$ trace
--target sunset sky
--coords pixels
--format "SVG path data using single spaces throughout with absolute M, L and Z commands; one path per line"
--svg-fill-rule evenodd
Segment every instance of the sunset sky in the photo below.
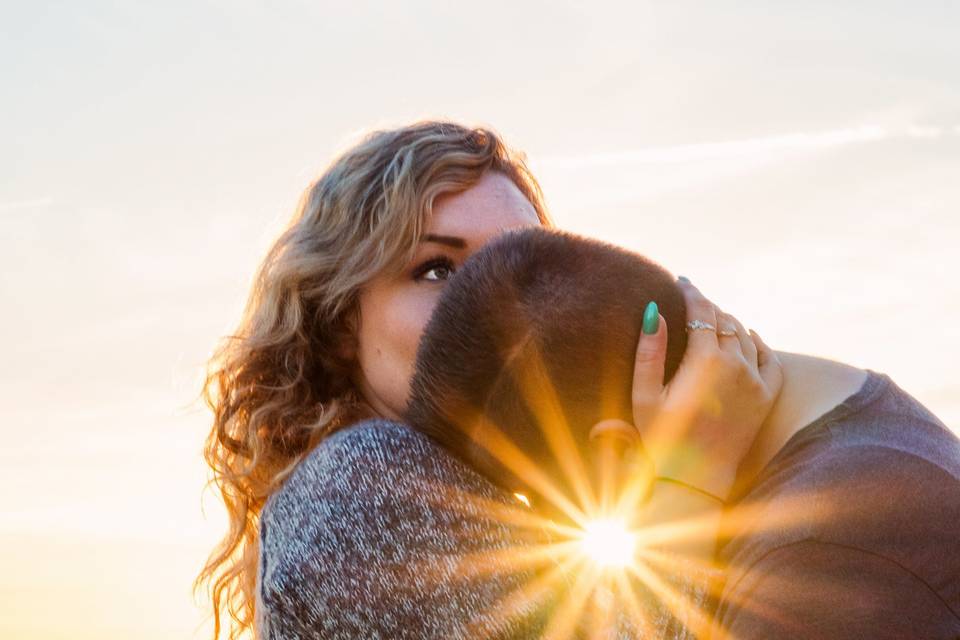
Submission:
M 312 176 L 362 131 L 434 116 L 493 127 L 527 154 L 560 227 L 627 246 L 690 278 L 709 298 L 759 332 L 775 349 L 815 354 L 885 373 L 960 432 L 960 37 L 960 4 L 947 2 L 484 2 L 345 3 L 228 1 L 55 3 L 38 0 L 0 8 L 0 114 L 0 328 L 5 342 L 0 359 L 0 484 L 4 504 L 0 519 L 0 637 L 42 640 L 209 638 L 210 629 L 189 585 L 225 526 L 214 495 L 200 496 L 206 473 L 200 453 L 211 415 L 198 399 L 204 363 L 219 337 L 234 330 L 254 270 Z

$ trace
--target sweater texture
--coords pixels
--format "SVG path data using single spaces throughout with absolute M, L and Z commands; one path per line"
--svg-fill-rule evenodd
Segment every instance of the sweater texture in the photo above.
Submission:
M 539 638 L 566 624 L 571 637 L 690 639 L 689 620 L 704 604 L 713 572 L 677 561 L 668 574 L 658 576 L 680 599 L 669 608 L 637 579 L 632 579 L 633 603 L 608 602 L 608 618 L 570 615 L 577 597 L 577 577 L 532 562 L 536 548 L 545 541 L 502 515 L 518 508 L 517 499 L 484 478 L 425 436 L 403 424 L 382 419 L 362 421 L 327 438 L 303 460 L 263 507 L 260 525 L 260 561 L 257 579 L 256 628 L 260 640 L 285 640 L 366 638 L 377 639 Z

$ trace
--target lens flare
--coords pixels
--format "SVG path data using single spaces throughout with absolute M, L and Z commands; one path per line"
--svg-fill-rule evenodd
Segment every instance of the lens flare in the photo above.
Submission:
M 637 540 L 635 534 L 631 532 L 621 520 L 613 519 L 599 519 L 588 522 L 585 527 L 580 542 L 582 552 L 598 565 L 602 567 L 622 568 L 628 566 L 633 562 Z
M 513 495 L 517 500 L 525 506 L 529 508 L 532 506 L 529 499 L 525 494 L 518 492 L 514 492 Z

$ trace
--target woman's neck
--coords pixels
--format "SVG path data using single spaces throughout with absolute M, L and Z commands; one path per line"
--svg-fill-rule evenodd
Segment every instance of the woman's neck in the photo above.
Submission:
M 781 351 L 776 352 L 782 364 L 784 381 L 781 391 L 751 448 L 738 470 L 737 485 L 742 486 L 751 482 L 765 465 L 772 459 L 793 435 L 858 391 L 862 386 L 867 376 L 866 370 L 829 359 Z

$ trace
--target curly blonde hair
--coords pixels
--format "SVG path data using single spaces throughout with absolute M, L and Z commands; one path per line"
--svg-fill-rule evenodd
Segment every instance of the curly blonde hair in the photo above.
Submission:
M 258 561 L 258 526 L 261 507 L 307 453 L 332 432 L 372 414 L 349 379 L 351 364 L 337 347 L 354 334 L 358 311 L 357 301 L 360 288 L 378 274 L 399 269 L 412 259 L 436 197 L 462 191 L 474 185 L 486 170 L 500 171 L 512 180 L 534 207 L 542 224 L 553 227 L 538 183 L 526 165 L 524 155 L 509 148 L 497 133 L 486 127 L 470 128 L 451 122 L 429 120 L 394 129 L 373 131 L 334 160 L 304 192 L 290 222 L 268 251 L 256 274 L 237 331 L 221 340 L 208 363 L 201 395 L 215 415 L 203 454 L 227 511 L 230 527 L 193 583 L 195 592 L 205 586 L 213 608 L 214 640 L 219 640 L 226 621 L 229 640 L 254 635 L 255 590 Z

